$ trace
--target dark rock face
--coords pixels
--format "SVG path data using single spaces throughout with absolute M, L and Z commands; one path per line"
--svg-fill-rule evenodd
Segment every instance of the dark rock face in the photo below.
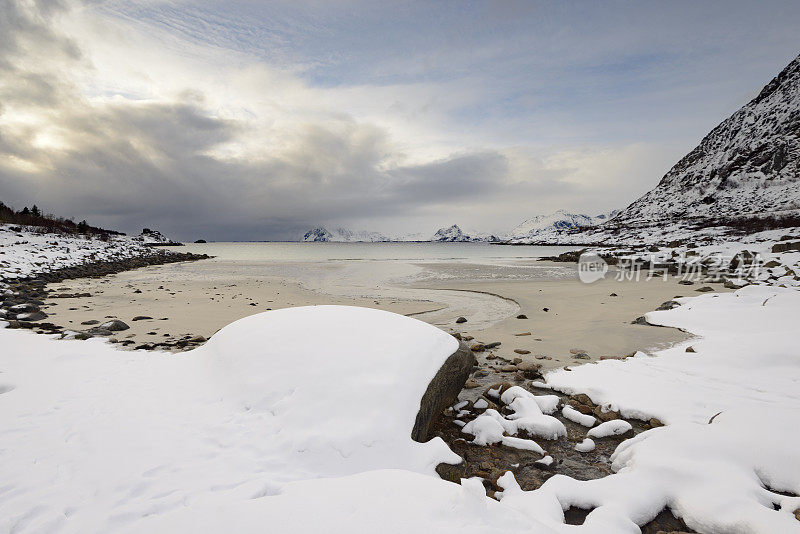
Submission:
M 458 350 L 449 356 L 429 384 L 421 400 L 419 409 L 411 435 L 412 439 L 419 442 L 427 442 L 432 436 L 432 427 L 437 417 L 457 398 L 469 375 L 475 363 L 475 358 L 470 350 L 464 343 L 460 343 Z

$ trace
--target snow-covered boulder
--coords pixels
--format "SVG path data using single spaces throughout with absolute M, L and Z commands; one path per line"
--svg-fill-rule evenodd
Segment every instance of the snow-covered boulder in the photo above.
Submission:
M 229 520 L 260 517 L 261 511 L 275 510 L 270 499 L 289 483 L 372 472 L 370 494 L 390 513 L 388 497 L 396 498 L 397 473 L 419 476 L 420 497 L 453 493 L 434 474 L 438 463 L 461 461 L 439 437 L 425 443 L 413 442 L 411 435 L 423 395 L 444 362 L 460 347 L 451 335 L 418 320 L 380 310 L 339 306 L 316 306 L 270 311 L 239 320 L 217 332 L 205 346 L 179 355 L 120 351 L 100 340 L 58 341 L 18 330 L 0 329 L 0 396 L 0 448 L 3 452 L 0 473 L 5 491 L 0 500 L 0 531 L 49 532 L 172 531 L 144 526 L 168 513 L 179 511 L 184 531 L 211 510 Z M 333 492 L 353 493 L 358 483 L 342 481 Z M 286 513 L 280 520 L 288 531 L 297 519 Z M 418 498 L 412 508 L 423 511 L 427 498 Z M 365 518 L 349 518 L 356 525 Z

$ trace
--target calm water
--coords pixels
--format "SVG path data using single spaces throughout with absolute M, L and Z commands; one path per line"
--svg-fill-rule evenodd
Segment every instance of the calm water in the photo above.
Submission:
M 435 261 L 489 263 L 519 260 L 522 261 L 557 255 L 563 252 L 579 248 L 577 247 L 525 246 L 493 245 L 482 243 L 308 243 L 285 242 L 214 242 L 205 244 L 187 244 L 181 251 L 210 254 L 221 260 L 267 262 L 309 262 L 355 260 L 416 262 Z

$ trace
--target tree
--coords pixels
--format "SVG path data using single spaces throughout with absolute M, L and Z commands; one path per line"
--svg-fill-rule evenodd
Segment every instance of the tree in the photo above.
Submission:
M 82 220 L 82 221 L 78 223 L 77 228 L 80 233 L 86 233 L 87 231 L 89 226 L 86 220 Z
M 28 207 L 27 206 L 23 208 L 23 210 L 19 213 L 22 215 L 30 215 L 30 211 Z
M 42 215 L 42 213 L 38 206 L 34 204 L 31 209 L 31 214 L 37 217 L 38 217 Z

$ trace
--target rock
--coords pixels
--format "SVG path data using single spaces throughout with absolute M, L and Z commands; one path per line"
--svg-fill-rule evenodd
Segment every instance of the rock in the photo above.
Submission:
M 190 341 L 194 343 L 205 343 L 207 340 L 204 336 L 200 335 L 198 335 L 191 338 Z
M 590 359 L 590 356 L 586 353 L 581 352 L 574 355 L 574 358 L 577 359 L 587 360 Z
M 657 308 L 656 309 L 657 311 L 670 310 L 680 306 L 681 304 L 676 301 L 672 300 L 670 300 L 663 303 Z
M 518 337 L 524 336 L 528 336 L 532 335 L 531 332 L 522 332 L 524 333 L 518 333 L 514 335 Z
M 150 320 L 154 318 L 151 318 L 153 317 L 140 315 L 133 318 L 132 321 Z
M 608 295 L 611 297 L 617 297 L 619 296 L 615 293 L 612 293 Z
M 484 345 L 485 349 L 492 349 L 500 346 L 501 344 L 501 342 L 490 342 L 492 343 L 487 343 Z
M 593 413 L 597 418 L 603 422 L 605 422 L 613 420 L 620 419 L 619 413 L 615 411 L 606 411 L 604 412 L 601 406 L 594 407 Z
M 41 321 L 47 318 L 48 316 L 47 314 L 41 311 L 34 311 L 36 312 L 18 314 L 16 317 L 17 320 L 20 321 L 32 322 Z
M 11 306 L 10 310 L 16 313 L 20 314 L 27 313 L 34 313 L 40 311 L 40 307 L 35 304 L 31 303 L 22 303 L 24 304 L 19 304 Z
M 479 369 L 473 373 L 473 377 L 478 378 L 483 378 L 489 376 L 489 372 L 487 370 L 483 369 Z
M 531 351 L 523 349 L 514 349 L 514 352 L 521 355 L 530 354 L 531 352 Z
M 92 336 L 113 336 L 113 332 L 110 330 L 101 326 L 99 327 L 93 327 L 86 332 Z
M 194 242 L 194 243 L 199 244 L 203 244 L 207 243 L 207 241 L 203 239 L 199 239 Z
M 583 353 L 587 353 L 588 351 L 578 348 L 571 348 L 569 352 L 574 355 L 576 354 Z
M 640 325 L 649 325 L 649 324 L 644 316 L 640 316 L 631 322 L 631 324 Z
M 651 418 L 649 421 L 649 426 L 650 424 L 651 428 L 655 428 L 664 426 L 664 423 L 659 420 L 660 419 L 655 418 Z
M 80 323 L 81 325 L 85 325 L 89 326 L 91 325 L 95 325 L 99 324 L 99 321 L 97 320 L 88 320 Z
M 126 330 L 130 328 L 127 324 L 120 320 L 116 319 L 104 323 L 100 325 L 100 328 L 108 330 L 112 332 L 121 331 Z
M 482 352 L 486 350 L 486 346 L 480 343 L 476 343 L 470 347 L 470 350 L 474 352 Z
M 691 346 L 690 346 L 685 349 L 685 352 L 690 353 L 694 353 L 697 351 Z
M 470 377 L 466 380 L 464 385 L 464 389 L 474 389 L 478 387 L 480 387 L 480 383 L 476 380 L 475 379 Z
M 514 365 L 510 364 L 507 364 L 500 366 L 499 369 L 502 372 L 515 372 L 518 368 Z
M 458 324 L 466 323 L 467 321 L 468 320 L 464 317 L 458 317 L 455 322 Z
M 798 509 L 794 511 L 794 515 L 797 520 L 800 521 L 800 508 L 798 508 Z
M 542 309 L 544 312 L 549 312 L 549 308 L 546 307 Z
M 540 363 L 527 361 L 516 364 L 516 369 L 522 372 L 523 376 L 528 379 L 535 379 L 541 377 L 541 369 L 542 365 Z
M 497 399 L 508 389 L 513 386 L 508 382 L 502 382 L 493 384 L 487 388 L 484 392 L 484 396 L 489 399 Z M 494 392 L 494 394 L 491 393 Z
M 711 287 L 709 286 L 705 286 L 694 290 L 697 292 L 710 292 L 715 290 Z
M 528 319 L 528 317 L 524 314 L 520 314 L 515 317 L 518 319 Z
M 689 280 L 680 280 L 678 283 L 682 285 L 693 285 L 694 283 L 693 281 Z
M 773 253 L 777 253 L 784 252 L 792 250 L 800 251 L 800 241 L 796 242 L 787 242 L 777 243 L 773 245 L 772 250 Z
M 453 403 L 462 389 L 475 363 L 475 356 L 461 343 L 457 350 L 449 356 L 428 385 L 420 401 L 420 406 L 411 435 L 412 439 L 419 442 L 425 442 L 432 438 L 431 431 L 435 420 L 442 411 Z
M 462 478 L 466 478 L 466 463 L 463 461 L 455 465 L 443 463 L 438 464 L 435 469 L 441 479 L 458 484 Z

